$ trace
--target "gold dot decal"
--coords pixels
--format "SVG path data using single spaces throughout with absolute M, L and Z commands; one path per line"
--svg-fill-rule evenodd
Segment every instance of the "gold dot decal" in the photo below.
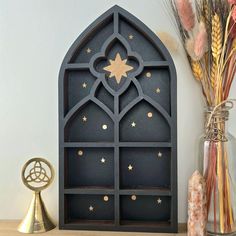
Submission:
M 107 130 L 108 126 L 105 124 L 103 124 L 102 127 L 103 130 Z
M 137 198 L 136 195 L 132 195 L 131 198 L 134 202 Z
M 152 75 L 151 72 L 147 72 L 146 75 L 147 78 L 151 78 Z
M 109 198 L 106 194 L 103 198 L 103 199 L 105 202 L 109 201 Z
M 161 92 L 160 88 L 157 88 L 156 91 L 156 93 L 160 93 Z
M 133 166 L 130 164 L 129 163 L 128 170 L 131 171 L 133 170 Z
M 83 152 L 84 151 L 80 150 L 76 153 L 80 156 L 83 156 Z
M 158 155 L 158 157 L 162 157 L 162 154 L 159 150 Z
M 93 51 L 89 48 L 86 49 L 87 54 L 89 54 Z
M 148 118 L 152 118 L 153 117 L 153 113 L 152 112 L 148 112 L 147 115 Z

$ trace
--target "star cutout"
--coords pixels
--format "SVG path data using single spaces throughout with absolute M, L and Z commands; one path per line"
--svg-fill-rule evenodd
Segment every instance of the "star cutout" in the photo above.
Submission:
M 88 47 L 86 51 L 88 54 L 91 53 L 92 50 L 89 48 Z
M 122 59 L 119 53 L 117 53 L 115 59 L 113 60 L 109 59 L 110 65 L 103 68 L 106 71 L 110 72 L 109 78 L 115 77 L 117 84 L 119 84 L 121 80 L 122 76 L 127 77 L 127 72 L 133 69 L 133 67 L 126 64 L 127 60 L 127 59 L 122 60 Z
M 93 206 L 89 206 L 89 211 L 93 211 L 94 209 L 94 207 Z
M 82 85 L 83 88 L 86 88 L 87 86 L 88 85 L 84 82 Z
M 156 91 L 156 93 L 160 93 L 161 92 L 160 88 L 157 88 Z
M 133 170 L 133 166 L 130 164 L 128 167 L 129 172 L 130 171 Z
M 129 36 L 130 41 L 131 40 L 135 37 L 131 34 Z
M 105 163 L 106 161 L 106 159 L 105 158 L 101 158 L 101 163 Z
M 160 152 L 158 152 L 158 157 L 162 157 L 162 153 Z
M 163 203 L 162 202 L 162 201 L 159 197 L 157 200 L 158 205 L 159 204 Z
M 131 125 L 132 127 L 136 127 L 136 123 L 134 122 L 132 122 Z
M 86 122 L 87 121 L 87 117 L 85 116 L 82 118 L 83 122 Z

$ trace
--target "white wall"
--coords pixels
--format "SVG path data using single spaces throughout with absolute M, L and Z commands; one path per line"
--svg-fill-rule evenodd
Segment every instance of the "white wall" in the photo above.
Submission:
M 162 1 L 152 0 L 143 1 L 131 0 L 98 0 L 94 1 L 90 0 L 0 0 L 0 219 L 18 219 L 23 217 L 31 198 L 31 192 L 24 187 L 20 178 L 21 168 L 25 161 L 34 156 L 43 156 L 50 160 L 57 171 L 58 165 L 58 72 L 64 56 L 72 43 L 85 28 L 101 14 L 115 4 L 120 5 L 135 15 L 154 31 L 167 31 L 177 38 L 175 31 L 169 18 L 167 10 L 163 6 Z M 182 50 L 178 55 L 173 55 L 178 75 L 178 166 L 179 222 L 186 222 L 186 203 L 187 181 L 194 169 L 194 162 L 196 150 L 196 140 L 201 132 L 202 124 L 202 104 L 201 92 L 197 83 L 193 79 Z M 43 197 L 54 219 L 58 217 L 58 177 L 53 186 L 44 192 Z M 231 127 L 236 135 L 236 124 L 232 122 L 236 117 L 236 111 L 232 112 Z M 234 95 L 236 89 L 234 84 Z

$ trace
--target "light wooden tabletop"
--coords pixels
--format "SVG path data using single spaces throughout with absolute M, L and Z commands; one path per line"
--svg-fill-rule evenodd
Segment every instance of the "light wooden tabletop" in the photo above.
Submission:
M 42 235 L 52 236 L 56 236 L 54 235 L 61 236 L 66 236 L 64 235 L 73 236 L 162 236 L 160 235 L 169 236 L 174 236 L 176 235 L 181 236 L 185 236 L 186 234 L 186 225 L 184 224 L 179 224 L 179 233 L 177 234 L 172 234 L 152 233 L 147 233 L 127 232 L 119 232 L 99 231 L 78 231 L 58 230 L 58 228 L 57 228 Z M 0 236 L 20 236 L 24 235 L 18 232 L 17 231 L 17 227 L 19 223 L 19 221 L 9 220 L 0 220 Z M 41 234 L 36 234 L 39 235 Z

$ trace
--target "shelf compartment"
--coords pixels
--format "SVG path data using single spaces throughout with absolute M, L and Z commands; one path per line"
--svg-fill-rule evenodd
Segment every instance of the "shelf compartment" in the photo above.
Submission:
M 65 188 L 78 188 L 82 187 L 83 188 L 87 187 L 92 188 L 96 187 L 99 188 L 102 186 L 102 188 L 113 188 L 114 184 L 114 154 L 112 148 L 65 148 Z
M 170 187 L 171 152 L 171 148 L 120 148 L 120 189 L 141 189 L 160 188 L 169 189 Z
M 111 111 L 102 103 L 94 98 L 89 100 L 88 101 L 88 97 L 83 100 L 75 105 L 68 113 L 65 118 L 64 139 L 65 142 L 114 142 L 114 123 L 111 116 Z
M 141 195 L 121 195 L 120 198 L 120 207 L 121 223 L 127 222 L 127 224 L 132 224 L 131 223 L 139 225 L 142 224 L 152 224 L 152 222 L 155 222 L 155 224 L 163 224 L 170 223 L 171 213 L 171 197 L 167 196 L 159 196 L 155 195 L 151 196 Z M 135 196 L 135 200 L 133 200 L 132 196 Z
M 167 119 L 171 119 L 168 114 L 162 107 L 162 112 L 158 111 L 153 105 L 151 105 L 149 101 L 146 101 L 146 99 L 151 99 L 145 97 L 145 101 L 144 99 L 135 104 L 130 107 L 127 112 L 124 112 L 123 116 L 120 122 L 120 141 L 125 142 L 166 142 L 170 142 L 171 138 L 170 127 Z
M 86 224 L 92 224 L 96 223 L 98 224 L 102 223 L 103 224 L 105 223 L 112 224 L 114 220 L 114 196 L 112 195 L 103 195 L 99 194 L 93 195 L 85 194 L 87 195 L 77 195 L 71 194 L 73 195 L 66 195 L 65 197 L 66 213 L 66 219 L 67 219 L 65 223 Z M 108 197 L 107 201 L 104 200 L 104 197 Z

